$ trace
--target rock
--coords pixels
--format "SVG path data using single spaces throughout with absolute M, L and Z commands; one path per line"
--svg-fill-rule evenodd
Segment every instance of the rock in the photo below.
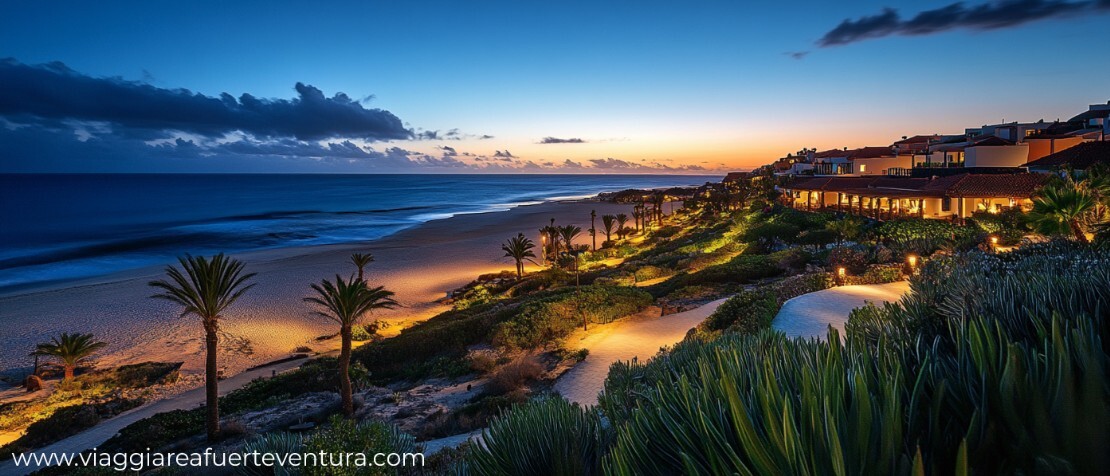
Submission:
M 45 386 L 44 382 L 40 376 L 34 375 L 30 375 L 25 379 L 23 384 L 29 394 L 35 392 L 42 390 Z
M 316 425 L 312 422 L 305 422 L 289 426 L 287 429 L 292 432 L 300 432 L 307 431 L 313 429 Z

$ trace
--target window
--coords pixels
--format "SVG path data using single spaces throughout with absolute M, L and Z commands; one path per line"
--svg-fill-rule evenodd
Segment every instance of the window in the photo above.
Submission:
M 859 167 L 859 172 L 862 173 L 866 172 L 866 164 L 860 164 Z
M 947 212 L 951 211 L 951 207 L 952 203 L 951 201 L 951 197 L 944 197 L 942 198 L 941 207 L 943 212 Z

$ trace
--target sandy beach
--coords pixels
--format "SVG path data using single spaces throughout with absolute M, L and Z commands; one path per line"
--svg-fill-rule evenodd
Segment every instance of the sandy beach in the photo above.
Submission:
M 481 274 L 514 269 L 511 261 L 502 257 L 501 242 L 521 231 L 538 240 L 538 229 L 554 218 L 560 224 L 574 224 L 584 228 L 579 243 L 589 243 L 590 210 L 596 210 L 599 216 L 608 213 L 631 213 L 631 205 L 586 201 L 578 202 L 555 202 L 517 207 L 508 211 L 462 215 L 431 221 L 372 242 L 262 251 L 235 255 L 246 262 L 248 271 L 257 273 L 254 286 L 224 317 L 220 362 L 226 375 L 232 375 L 252 366 L 289 355 L 296 347 L 307 346 L 319 352 L 337 346 L 336 339 L 320 342 L 315 338 L 338 331 L 327 321 L 309 316 L 309 306 L 301 300 L 310 294 L 309 284 L 339 274 L 346 276 L 355 271 L 347 259 L 353 251 L 372 252 L 377 259 L 367 270 L 368 281 L 392 290 L 403 307 L 375 315 L 389 324 L 383 334 L 395 334 L 404 326 L 429 317 L 448 308 L 436 302 L 452 290 L 473 280 Z M 203 371 L 202 331 L 195 317 L 179 318 L 179 310 L 168 302 L 148 298 L 153 292 L 146 282 L 163 277 L 163 267 L 153 267 L 0 297 L 0 322 L 3 328 L 0 349 L 0 369 L 9 373 L 30 367 L 32 362 L 28 355 L 34 345 L 62 332 L 90 332 L 110 344 L 96 359 L 101 367 L 148 361 L 184 361 L 183 374 L 194 375 Z

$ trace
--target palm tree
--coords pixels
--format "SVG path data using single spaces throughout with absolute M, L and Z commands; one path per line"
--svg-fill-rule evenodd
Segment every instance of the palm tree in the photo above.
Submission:
M 522 278 L 524 269 L 524 260 L 535 262 L 531 258 L 537 257 L 532 250 L 535 246 L 533 241 L 523 235 L 524 234 L 519 232 L 517 236 L 509 239 L 502 245 L 502 249 L 505 253 L 504 257 L 509 257 L 514 259 L 518 276 L 518 280 Z
M 566 225 L 561 227 L 557 227 L 559 232 L 559 236 L 563 243 L 568 253 L 572 252 L 573 248 L 573 240 L 579 236 L 582 230 L 580 227 L 572 225 Z
M 633 210 L 633 216 L 635 228 L 638 232 L 640 230 L 640 226 L 641 220 L 644 216 L 644 210 L 637 205 Z
M 1096 203 L 1092 195 L 1085 189 L 1064 185 L 1045 186 L 1040 192 L 1039 196 L 1034 199 L 1033 208 L 1029 215 L 1032 222 L 1041 233 L 1048 234 L 1066 234 L 1071 233 L 1080 243 L 1088 243 L 1083 227 L 1083 222 L 1087 215 L 1094 210 Z
M 605 232 L 607 242 L 611 240 L 611 235 L 614 229 L 616 222 L 616 216 L 609 214 L 602 216 L 603 228 Z
M 332 320 L 340 325 L 341 349 L 338 361 L 338 368 L 342 409 L 345 415 L 349 417 L 354 413 L 352 386 L 349 373 L 351 354 L 352 331 L 354 326 L 359 324 L 362 318 L 377 309 L 393 309 L 399 304 L 391 297 L 395 294 L 381 286 L 370 288 L 362 281 L 353 278 L 347 282 L 337 274 L 334 283 L 325 279 L 319 284 L 310 285 L 318 296 L 306 297 L 303 301 L 320 306 L 313 314 Z
M 356 253 L 351 254 L 351 261 L 357 268 L 357 279 L 362 282 L 364 278 L 364 270 L 366 266 L 375 261 L 375 259 L 371 253 Z
M 619 238 L 623 239 L 626 232 L 626 224 L 629 218 L 627 214 L 621 213 L 616 215 L 616 219 L 618 226 L 617 230 Z
M 596 236 L 596 210 L 592 210 L 590 215 L 591 219 L 591 226 L 589 232 L 592 242 L 592 247 L 593 251 L 597 251 Z
M 559 227 L 552 225 L 543 227 L 539 230 L 542 235 L 546 236 L 547 246 L 547 250 L 540 250 L 547 256 L 551 256 L 554 264 L 554 257 L 557 257 L 559 247 L 558 245 Z
M 826 224 L 825 228 L 836 235 L 838 248 L 845 240 L 853 240 L 859 235 L 862 224 L 862 220 L 854 217 L 847 216 L 839 220 L 831 221 Z
M 79 363 L 97 351 L 107 346 L 107 343 L 94 340 L 93 334 L 74 333 L 76 334 L 63 333 L 58 337 L 54 337 L 50 343 L 39 343 L 32 355 L 37 356 L 50 356 L 55 357 L 62 361 L 64 372 L 63 381 L 70 381 L 74 376 L 74 372 Z
M 655 215 L 654 220 L 661 221 L 664 215 L 663 210 L 663 204 L 665 203 L 666 195 L 663 193 L 657 193 L 652 195 L 652 200 L 654 215 Z
M 244 265 L 240 260 L 228 258 L 222 253 L 209 259 L 187 255 L 179 258 L 180 270 L 172 266 L 167 266 L 166 273 L 170 280 L 149 281 L 150 286 L 161 289 L 161 293 L 153 295 L 152 298 L 168 300 L 182 306 L 181 316 L 195 315 L 200 318 L 206 337 L 206 364 L 205 373 L 207 416 L 206 428 L 209 441 L 215 440 L 220 434 L 218 403 L 217 353 L 219 321 L 223 312 L 255 284 L 245 285 L 256 273 L 242 274 Z

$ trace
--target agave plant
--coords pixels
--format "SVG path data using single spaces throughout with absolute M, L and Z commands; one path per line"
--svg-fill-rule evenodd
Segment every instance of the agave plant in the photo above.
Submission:
M 596 412 L 568 402 L 557 396 L 523 404 L 494 419 L 483 433 L 482 444 L 472 449 L 467 461 L 468 469 L 477 474 L 520 475 L 601 475 L 601 458 L 611 436 L 603 427 L 600 416 Z
M 257 436 L 245 443 L 243 449 L 243 453 L 251 453 L 281 455 L 288 455 L 303 452 L 303 440 L 299 435 L 282 432 L 274 432 Z M 245 476 L 290 476 L 300 474 L 297 467 L 291 466 L 283 466 L 276 464 L 269 466 L 255 466 L 253 459 L 246 464 L 237 468 L 235 473 Z M 285 462 L 288 458 L 280 458 Z

